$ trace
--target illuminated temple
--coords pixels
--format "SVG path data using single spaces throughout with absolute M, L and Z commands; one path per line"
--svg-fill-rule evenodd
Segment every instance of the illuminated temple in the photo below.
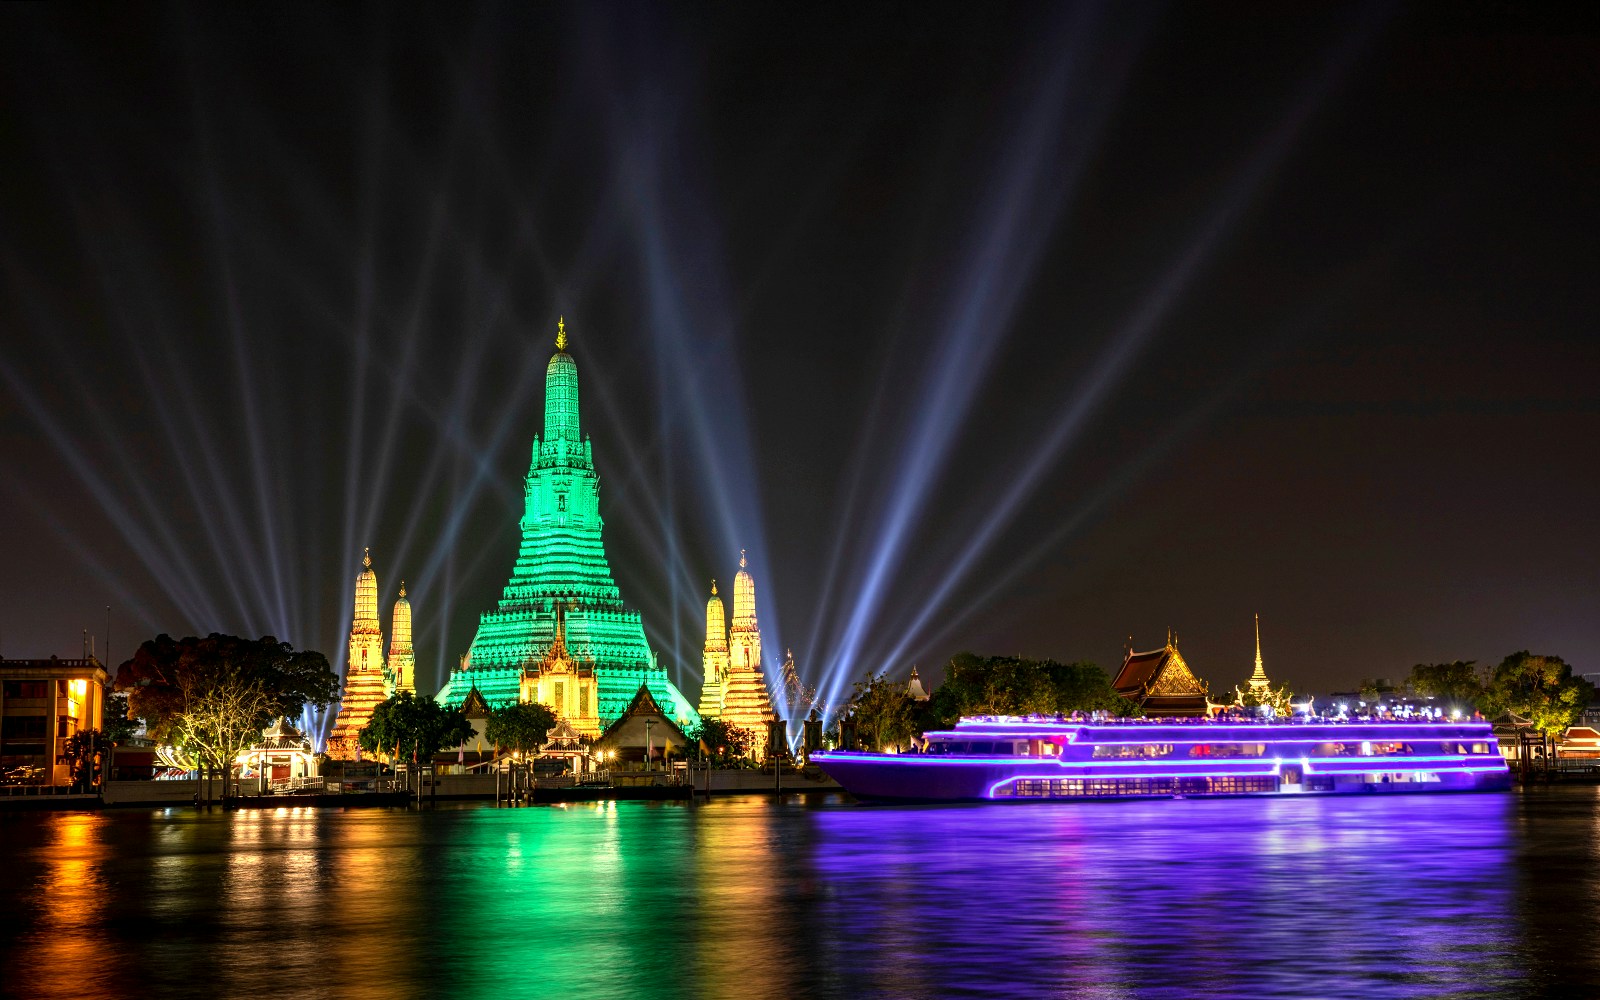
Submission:
M 733 620 L 731 629 L 724 631 L 724 607 L 713 580 L 712 593 L 707 605 L 706 638 L 703 656 L 704 682 L 699 710 L 702 716 L 721 719 L 753 734 L 751 745 L 757 748 L 765 744 L 767 721 L 773 717 L 770 697 L 762 667 L 761 636 L 756 613 L 754 580 L 748 570 L 745 554 L 741 552 L 740 569 L 735 578 Z
M 543 434 L 533 440 L 531 465 L 524 481 L 524 512 L 520 521 L 521 541 L 516 563 L 496 607 L 482 613 L 470 649 L 437 696 L 441 703 L 456 704 L 475 686 L 491 706 L 515 702 L 523 695 L 525 675 L 549 657 L 557 639 L 557 603 L 563 605 L 562 655 L 575 657 L 595 678 L 597 722 L 604 724 L 621 716 L 643 684 L 663 710 L 688 723 L 699 720 L 694 708 L 669 679 L 645 637 L 639 612 L 624 604 L 605 555 L 598 498 L 599 483 L 588 438 L 580 434 L 578 376 L 575 361 L 568 352 L 564 321 L 557 330 L 556 349 L 547 366 Z
M 1209 713 L 1208 687 L 1190 668 L 1178 650 L 1176 636 L 1169 631 L 1164 648 L 1145 652 L 1134 652 L 1130 638 L 1124 661 L 1112 685 L 1117 692 L 1140 706 L 1145 716 L 1205 716 Z
M 386 690 L 389 695 L 405 691 L 415 692 L 415 658 L 412 640 L 412 610 L 403 580 L 393 610 L 390 649 L 385 668 Z
M 341 703 L 336 723 L 327 743 L 327 754 L 337 759 L 354 759 L 357 755 L 359 731 L 370 721 L 373 708 L 388 696 L 382 634 L 377 611 L 377 583 L 369 552 L 364 555 L 362 572 L 357 576 L 354 611 Z

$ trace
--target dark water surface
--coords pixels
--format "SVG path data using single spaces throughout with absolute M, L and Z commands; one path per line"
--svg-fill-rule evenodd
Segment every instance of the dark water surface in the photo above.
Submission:
M 1600 997 L 1600 788 L 1568 786 L 1506 794 L 884 808 L 831 799 L 728 798 L 707 805 L 623 803 L 509 809 L 161 811 L 0 815 L 0 991 L 14 996 L 263 997 L 1038 997 Z

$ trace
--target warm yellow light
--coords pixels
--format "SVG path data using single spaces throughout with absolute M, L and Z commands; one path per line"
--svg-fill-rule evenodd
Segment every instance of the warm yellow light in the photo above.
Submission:
M 83 679 L 76 679 L 71 681 L 71 689 L 74 700 L 81 700 L 85 697 L 87 690 L 87 681 Z

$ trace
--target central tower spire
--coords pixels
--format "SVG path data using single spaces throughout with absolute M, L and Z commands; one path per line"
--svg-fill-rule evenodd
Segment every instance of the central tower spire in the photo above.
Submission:
M 564 441 L 575 445 L 580 442 L 578 380 L 575 361 L 566 351 L 568 340 L 562 318 L 559 322 L 556 343 L 557 350 L 547 365 L 544 429 L 545 444 L 558 444 Z

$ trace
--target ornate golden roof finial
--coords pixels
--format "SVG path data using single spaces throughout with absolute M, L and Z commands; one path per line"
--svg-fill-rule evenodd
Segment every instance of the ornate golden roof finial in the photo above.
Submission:
M 568 340 L 564 330 L 564 316 L 558 319 L 558 333 L 555 343 L 558 351 L 564 351 L 567 346 Z
M 364 557 L 363 564 L 366 569 L 371 569 L 370 548 L 364 548 Z
M 406 588 L 403 579 L 400 585 L 399 592 L 398 596 L 402 598 L 406 597 Z
M 714 578 L 711 583 L 711 592 L 712 596 L 716 596 L 718 594 L 717 585 Z
M 741 553 L 740 564 L 741 568 L 745 568 L 747 564 L 746 563 L 746 550 L 741 548 Z

